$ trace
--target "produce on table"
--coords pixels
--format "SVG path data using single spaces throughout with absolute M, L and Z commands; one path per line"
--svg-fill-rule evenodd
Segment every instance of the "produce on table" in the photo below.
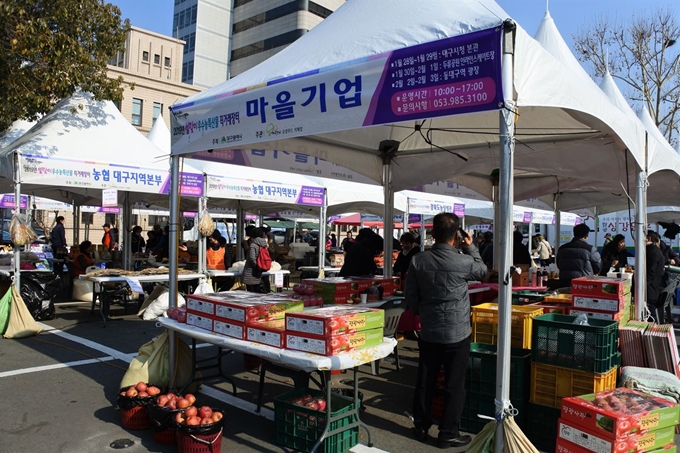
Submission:
M 168 317 L 182 323 L 186 323 L 187 311 L 186 306 L 184 305 L 178 308 L 169 308 L 166 313 Z
M 327 406 L 326 399 L 319 397 L 314 397 L 308 394 L 307 394 L 300 397 L 289 400 L 292 404 L 309 408 L 320 411 L 325 411 Z

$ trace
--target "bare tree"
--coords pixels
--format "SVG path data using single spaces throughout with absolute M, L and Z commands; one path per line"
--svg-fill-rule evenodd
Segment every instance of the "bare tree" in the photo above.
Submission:
M 608 69 L 612 76 L 623 83 L 627 88 L 621 91 L 631 100 L 634 107 L 646 107 L 660 130 L 671 143 L 675 143 L 678 131 L 680 118 L 680 45 L 675 45 L 680 38 L 680 26 L 673 10 L 660 8 L 650 13 L 636 16 L 624 21 L 614 20 L 608 16 L 600 16 L 588 27 L 579 29 L 578 33 L 573 36 L 576 55 L 583 62 L 590 63 L 590 72 L 596 77 L 602 77 Z

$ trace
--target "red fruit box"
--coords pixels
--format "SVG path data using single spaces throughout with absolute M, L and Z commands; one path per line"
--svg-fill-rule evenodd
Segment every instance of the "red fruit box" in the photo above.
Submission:
M 219 319 L 213 319 L 213 332 L 222 335 L 242 340 L 245 339 L 246 333 L 246 327 L 244 323 L 231 322 Z
M 186 301 L 187 313 L 194 313 L 198 315 L 204 314 L 205 315 L 215 315 L 215 303 L 211 301 L 203 300 L 192 297 L 192 295 L 188 295 Z
M 396 291 L 401 289 L 401 277 L 394 277 L 388 278 L 376 276 L 372 280 L 374 286 L 379 286 L 383 288 L 383 297 L 389 297 L 393 296 Z
M 608 312 L 592 310 L 588 310 L 574 309 L 570 309 L 568 314 L 572 316 L 577 316 L 583 314 L 589 317 L 602 320 L 626 322 L 628 321 L 629 315 L 625 309 L 621 311 L 617 312 Z
M 262 321 L 248 325 L 246 329 L 246 340 L 260 343 L 278 348 L 283 348 L 284 346 L 285 320 L 281 319 L 282 320 L 266 321 Z
M 567 441 L 561 438 L 558 438 L 556 444 L 555 453 L 590 453 L 590 451 L 577 445 Z M 677 446 L 670 444 L 672 445 L 668 445 L 649 453 L 677 453 Z
M 625 438 L 632 434 L 644 434 L 650 431 L 675 426 L 680 421 L 680 406 L 670 401 L 627 388 L 615 389 L 577 397 L 562 398 L 561 418 L 565 421 L 598 433 L 611 439 Z
M 632 295 L 630 293 L 624 296 L 602 297 L 590 297 L 574 295 L 572 304 L 574 308 L 589 310 L 602 311 L 614 313 L 621 311 L 631 304 L 631 299 Z
M 326 307 L 294 313 L 286 313 L 286 330 L 290 332 L 297 332 L 314 335 L 321 337 L 329 337 L 337 335 L 357 332 L 365 330 L 380 328 L 384 327 L 384 311 L 380 309 L 375 309 L 357 306 L 346 306 Z
M 612 439 L 574 424 L 560 419 L 558 423 L 558 443 L 562 443 L 564 451 L 572 451 L 576 453 L 638 453 L 651 452 L 672 445 L 674 441 L 675 430 L 673 426 L 651 431 L 645 434 L 633 434 L 625 438 Z M 564 448 L 573 445 L 572 450 L 564 450 Z
M 376 346 L 382 343 L 383 339 L 383 328 L 377 328 L 358 332 L 345 334 L 328 337 L 322 337 L 286 331 L 285 336 L 285 348 L 288 349 L 302 351 L 327 356 L 333 356 L 344 352 Z
M 359 293 L 342 293 L 338 294 L 326 293 L 320 293 L 320 297 L 322 297 L 324 304 L 331 305 L 337 305 L 359 303 L 360 301 L 360 297 Z
M 254 294 L 254 297 L 244 298 L 240 296 L 234 297 L 233 293 L 244 293 L 241 291 L 235 291 L 233 292 L 228 292 L 197 296 L 193 294 L 192 298 L 198 301 L 212 303 L 214 304 L 215 308 L 214 314 L 216 319 L 247 324 L 254 322 L 279 319 L 283 319 L 286 312 L 297 311 L 302 311 L 304 307 L 303 301 L 294 299 L 290 297 L 283 297 L 269 294 L 259 295 Z
M 362 291 L 372 286 L 372 280 L 368 279 L 335 277 L 330 277 L 328 278 L 304 279 L 300 283 L 313 286 L 316 293 L 327 293 L 336 294 L 358 292 Z
M 622 297 L 631 292 L 631 279 L 620 279 L 601 276 L 587 276 L 573 279 L 571 288 L 573 296 L 581 296 L 607 298 L 613 298 Z

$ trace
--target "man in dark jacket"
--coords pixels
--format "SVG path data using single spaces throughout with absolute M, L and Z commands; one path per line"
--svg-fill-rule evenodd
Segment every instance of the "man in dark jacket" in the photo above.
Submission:
M 666 262 L 659 246 L 660 238 L 656 232 L 650 230 L 647 234 L 646 249 L 646 261 L 647 293 L 647 305 L 655 321 L 659 324 L 663 324 L 665 318 L 664 309 L 665 299 L 661 298 L 662 283 Z
M 371 234 L 364 235 L 362 239 L 357 239 L 346 254 L 343 265 L 338 275 L 342 277 L 359 276 L 375 275 L 377 270 L 377 266 L 374 259 L 383 249 L 383 237 L 371 231 Z
M 596 248 L 587 242 L 590 229 L 585 223 L 574 226 L 573 230 L 574 238 L 568 243 L 561 246 L 557 252 L 556 263 L 559 269 L 560 283 L 561 287 L 570 287 L 572 279 L 585 276 L 597 275 L 600 271 L 601 267 L 601 258 Z
M 428 440 L 428 431 L 432 423 L 430 412 L 438 374 L 442 366 L 445 376 L 445 392 L 443 416 L 439 426 L 438 447 L 443 448 L 466 446 L 470 441 L 470 436 L 460 435 L 458 426 L 465 398 L 465 373 L 468 366 L 471 329 L 470 320 L 470 305 L 467 282 L 473 280 L 480 280 L 485 276 L 487 269 L 472 241 L 472 236 L 459 230 L 459 217 L 450 213 L 441 213 L 434 216 L 432 233 L 435 243 L 431 249 L 413 257 L 407 275 L 405 290 L 406 303 L 420 316 L 421 323 L 419 367 L 413 402 L 414 430 L 415 437 L 423 443 Z
M 58 216 L 56 219 L 56 223 L 50 234 L 51 247 L 55 255 L 62 255 L 66 254 L 66 250 L 67 244 L 65 235 L 64 218 L 63 216 Z

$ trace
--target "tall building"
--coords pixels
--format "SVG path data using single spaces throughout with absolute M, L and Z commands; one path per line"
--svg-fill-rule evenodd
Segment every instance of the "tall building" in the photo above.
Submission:
M 182 70 L 182 81 L 203 87 L 212 87 L 251 68 L 280 51 L 317 25 L 339 7 L 345 0 L 218 0 L 175 0 L 173 35 L 186 42 Z
M 108 76 L 114 78 L 121 76 L 126 84 L 122 102 L 118 107 L 123 114 L 140 132 L 147 133 L 158 116 L 162 114 L 169 128 L 168 108 L 175 102 L 202 91 L 202 88 L 181 82 L 181 73 L 184 42 L 177 39 L 132 26 L 128 32 L 125 49 L 108 63 Z

